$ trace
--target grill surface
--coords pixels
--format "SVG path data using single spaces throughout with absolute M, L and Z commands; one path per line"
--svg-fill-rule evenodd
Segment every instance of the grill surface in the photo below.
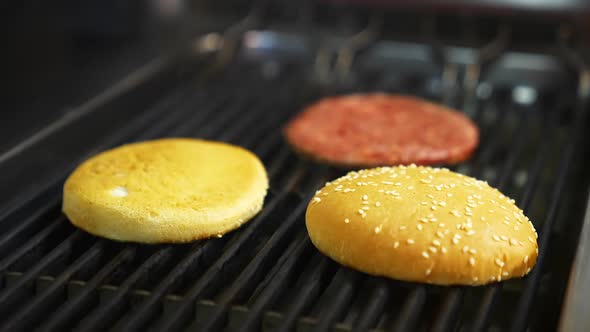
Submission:
M 205 330 L 314 329 L 358 330 L 433 331 L 504 329 L 515 331 L 556 329 L 587 196 L 588 173 L 583 142 L 588 137 L 587 102 L 576 90 L 580 71 L 570 71 L 559 60 L 537 71 L 530 81 L 514 77 L 520 55 L 498 52 L 486 63 L 435 62 L 406 53 L 421 46 L 380 43 L 355 61 L 355 67 L 338 79 L 312 70 L 307 57 L 270 55 L 255 43 L 275 36 L 270 33 L 249 34 L 244 38 L 246 47 L 233 62 L 202 80 L 198 64 L 163 60 L 154 63 L 0 157 L 0 170 L 6 179 L 0 207 L 0 331 L 38 330 L 43 331 L 116 329 L 121 331 L 194 329 Z M 417 95 L 460 108 L 481 128 L 481 144 L 472 159 L 452 169 L 486 180 L 517 201 L 539 230 L 539 261 L 529 277 L 486 287 L 440 287 L 406 283 L 368 276 L 339 266 L 313 249 L 304 228 L 304 212 L 310 195 L 325 182 L 345 172 L 301 159 L 292 153 L 281 138 L 281 126 L 303 106 L 323 96 L 360 91 L 382 91 Z M 68 171 L 87 155 L 124 142 L 171 136 L 198 137 L 228 141 L 251 149 L 265 162 L 272 185 L 263 211 L 251 222 L 224 237 L 183 245 L 152 246 L 118 243 L 90 236 L 72 227 L 60 212 L 61 186 Z M 396 56 L 394 51 L 402 49 L 406 55 Z

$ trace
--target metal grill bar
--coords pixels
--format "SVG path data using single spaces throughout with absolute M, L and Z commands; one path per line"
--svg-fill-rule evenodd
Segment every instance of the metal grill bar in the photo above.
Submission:
M 320 289 L 321 291 L 320 284 L 323 274 L 324 276 L 329 267 L 330 263 L 329 259 L 319 254 L 315 256 L 314 263 L 309 266 L 304 272 L 300 290 L 292 301 L 289 308 L 284 313 L 281 321 L 281 325 L 276 328 L 277 332 L 287 332 L 292 330 L 297 318 L 311 302 L 313 298 L 319 295 Z
M 449 331 L 456 326 L 459 315 L 459 311 L 465 295 L 466 289 L 464 288 L 452 288 L 448 293 L 444 303 L 433 325 L 433 331 L 440 332 Z M 494 130 L 491 137 L 489 144 L 485 145 L 480 152 L 475 163 L 476 164 L 471 175 L 477 178 L 481 176 L 482 166 L 488 164 L 492 156 L 499 146 L 500 136 L 500 130 Z M 506 108 L 501 108 L 496 124 L 492 127 L 501 127 L 506 119 Z M 510 165 L 509 162 L 505 162 L 505 165 Z M 510 153 L 515 154 L 514 149 Z M 521 120 L 521 126 L 524 124 Z M 503 177 L 502 173 L 499 178 Z
M 105 241 L 99 241 L 93 245 L 90 249 L 58 276 L 49 287 L 40 292 L 33 300 L 15 314 L 11 315 L 11 319 L 0 327 L 0 329 L 16 331 L 28 330 L 34 322 L 33 318 L 37 317 L 58 301 L 60 296 L 59 292 L 63 290 L 64 284 L 80 269 L 96 260 L 100 259 L 100 256 L 104 254 Z
M 426 301 L 427 291 L 425 286 L 416 286 L 412 291 L 404 303 L 403 308 L 401 312 L 398 316 L 397 320 L 394 325 L 392 331 L 411 331 L 415 329 L 420 314 Z
M 152 255 L 130 276 L 119 286 L 117 291 L 114 296 L 97 308 L 79 323 L 76 329 L 82 331 L 100 330 L 105 329 L 108 323 L 112 321 L 107 318 L 114 318 L 119 317 L 122 313 L 123 307 L 128 299 L 128 295 L 132 289 L 152 268 L 163 263 L 172 257 L 173 247 L 171 246 L 160 250 Z M 69 313 L 63 310 L 55 314 L 55 317 L 60 317 Z
M 21 295 L 25 286 L 31 282 L 51 264 L 69 254 L 73 246 L 75 241 L 79 241 L 83 234 L 81 231 L 76 231 L 57 247 L 50 252 L 40 261 L 27 271 L 25 275 L 18 279 L 14 284 L 0 292 L 0 313 L 4 315 L 11 309 L 16 302 L 22 299 Z
M 216 262 L 185 295 L 182 302 L 176 310 L 176 312 L 168 317 L 165 321 L 161 322 L 158 328 L 162 330 L 179 329 L 188 319 L 187 314 L 196 298 L 199 297 L 206 287 L 209 287 L 216 274 L 237 252 L 253 234 L 258 224 L 262 223 L 266 219 L 269 214 L 279 202 L 279 196 L 282 200 L 286 195 L 288 191 L 283 191 L 278 195 L 276 200 L 269 202 L 261 214 L 256 217 L 253 221 L 249 222 L 246 229 L 232 245 L 231 247 L 225 249 L 224 253 Z M 271 238 L 272 244 L 280 238 L 282 233 L 289 229 L 292 223 L 296 221 L 298 216 L 297 212 L 302 213 L 303 209 L 306 205 L 301 204 L 286 222 L 281 227 L 275 234 L 279 234 L 277 238 Z
M 539 145 L 539 149 L 528 173 L 529 179 L 526 185 L 522 196 L 518 203 L 526 214 L 534 196 L 535 190 L 539 183 L 540 173 L 548 155 L 548 150 L 546 146 L 550 141 L 552 135 L 546 134 L 543 138 Z M 495 303 L 498 301 L 503 284 L 492 285 L 487 291 L 480 306 L 472 327 L 472 331 L 481 331 L 486 329 Z M 551 124 L 557 121 L 558 110 L 554 110 L 551 114 L 545 116 L 542 132 L 545 133 L 549 132 Z M 516 153 L 511 154 L 510 159 L 507 165 L 511 165 L 509 170 L 514 167 L 513 165 L 519 153 L 520 147 L 523 145 L 524 139 L 517 141 Z M 498 186 L 499 189 L 505 188 L 510 178 L 506 175 L 500 179 Z M 524 123 L 529 123 L 530 111 L 527 111 L 528 116 Z M 502 174 L 512 174 L 507 171 Z
M 281 257 L 272 271 L 268 274 L 266 279 L 261 283 L 259 287 L 262 291 L 256 298 L 254 302 L 248 305 L 249 309 L 248 315 L 243 323 L 239 327 L 244 331 L 260 330 L 259 326 L 262 313 L 275 303 L 280 295 L 279 291 L 285 287 L 289 275 L 294 272 L 296 262 L 302 256 L 304 251 L 312 245 L 307 234 L 301 234 L 290 246 Z
M 293 232 L 295 227 L 301 225 L 302 217 L 307 206 L 307 200 L 303 200 L 289 216 L 273 234 L 266 244 L 257 254 L 224 293 L 220 297 L 217 302 L 218 304 L 215 309 L 209 316 L 208 321 L 204 322 L 200 329 L 204 331 L 210 331 L 218 330 L 221 326 L 222 320 L 229 304 L 232 303 L 248 292 L 255 288 L 256 283 L 262 277 L 261 272 L 267 270 L 266 266 L 276 259 L 275 255 L 280 253 L 279 247 L 281 243 L 285 243 L 285 236 Z
M 514 320 L 511 327 L 511 331 L 525 331 L 528 321 L 532 303 L 536 294 L 536 290 L 539 282 L 546 252 L 546 248 L 548 247 L 553 224 L 556 218 L 563 194 L 566 181 L 575 153 L 577 146 L 580 141 L 586 122 L 586 117 L 588 105 L 587 100 L 580 100 L 576 106 L 576 118 L 574 131 L 568 144 L 559 168 L 556 184 L 553 191 L 546 219 L 540 232 L 539 240 L 539 254 L 535 268 L 527 279 L 524 291 L 519 303 Z
M 12 252 L 12 254 L 3 259 L 0 263 L 0 272 L 5 272 L 7 268 L 14 264 L 16 261 L 35 248 L 41 245 L 43 242 L 47 241 L 47 238 L 52 235 L 59 230 L 64 228 L 66 224 L 65 218 L 61 216 L 53 220 L 52 220 L 48 226 L 40 232 L 38 233 Z
M 88 312 L 93 302 L 96 303 L 98 295 L 96 290 L 101 283 L 105 282 L 106 278 L 113 273 L 114 270 L 133 259 L 136 254 L 136 247 L 129 247 L 122 251 L 107 264 L 85 285 L 83 289 L 68 301 L 53 315 L 44 323 L 42 331 L 62 331 L 71 327 L 71 322 L 82 316 L 84 312 Z
M 342 313 L 346 306 L 351 300 L 354 294 L 355 286 L 358 282 L 361 276 L 358 272 L 341 267 L 326 290 L 325 294 L 326 298 L 322 300 L 320 300 L 324 305 L 325 310 L 321 311 L 320 318 L 316 324 L 314 331 L 327 331 L 330 326 L 335 322 Z
M 378 278 L 371 294 L 369 302 L 365 309 L 362 313 L 358 322 L 354 328 L 357 331 L 368 331 L 374 324 L 378 317 L 383 311 L 384 307 L 388 300 L 390 291 L 388 285 L 386 281 Z

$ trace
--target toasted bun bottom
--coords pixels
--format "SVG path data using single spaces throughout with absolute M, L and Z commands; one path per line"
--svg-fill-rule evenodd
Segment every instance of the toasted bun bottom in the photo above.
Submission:
M 257 157 L 245 149 L 221 143 L 190 139 L 164 139 L 126 145 L 104 152 L 86 161 L 75 170 L 65 182 L 63 196 L 63 211 L 74 225 L 90 233 L 115 240 L 148 243 L 168 243 L 185 242 L 221 235 L 238 227 L 250 219 L 261 210 L 268 186 L 268 180 L 264 167 Z

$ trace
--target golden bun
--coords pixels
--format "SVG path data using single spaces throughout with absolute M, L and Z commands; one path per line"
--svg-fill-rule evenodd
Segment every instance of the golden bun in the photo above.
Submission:
M 420 282 L 442 285 L 480 285 L 526 275 L 535 264 L 538 255 L 537 234 L 532 224 L 512 200 L 482 181 L 441 168 L 435 168 L 411 166 L 385 167 L 352 172 L 330 183 L 318 191 L 308 206 L 306 214 L 306 224 L 311 241 L 321 252 L 342 264 L 369 274 L 407 281 Z
M 268 186 L 268 179 L 263 165 L 255 155 L 243 148 L 223 143 L 192 139 L 162 139 L 125 145 L 99 154 L 82 163 L 66 180 L 63 193 L 63 211 L 74 225 L 90 233 L 115 240 L 148 243 L 168 243 L 185 242 L 221 235 L 238 227 L 250 219 L 261 210 Z

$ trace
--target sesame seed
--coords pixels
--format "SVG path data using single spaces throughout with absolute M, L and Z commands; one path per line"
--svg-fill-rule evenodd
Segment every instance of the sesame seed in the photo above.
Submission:
M 438 238 L 443 238 L 444 236 L 442 232 L 438 231 L 436 232 L 436 236 L 440 237 Z
M 404 230 L 408 227 L 404 225 L 403 225 L 399 227 L 400 230 Z
M 507 241 L 508 239 L 505 235 L 501 235 L 500 237 L 503 241 Z
M 369 210 L 369 206 L 364 206 L 363 205 L 362 210 Z
M 523 261 L 525 265 L 527 264 L 529 257 L 528 255 L 524 257 Z
M 474 257 L 470 257 L 469 260 L 469 264 L 472 266 L 476 265 L 475 264 L 475 259 Z
M 445 205 L 446 207 L 446 203 L 444 202 L 439 202 L 439 205 L 444 207 Z
M 224 236 L 221 234 L 217 234 L 217 236 L 216 234 L 217 238 L 221 238 Z
M 454 195 L 451 193 L 447 193 L 448 198 L 449 197 L 452 197 Z
M 441 244 L 439 240 L 435 239 L 432 241 L 433 245 L 438 246 L 442 245 Z
M 454 238 L 461 239 L 461 235 L 459 234 L 454 234 L 453 238 L 454 236 Z
M 321 198 L 319 197 L 314 197 L 314 199 L 313 199 L 315 203 L 317 203 L 321 202 Z
M 416 227 L 419 231 L 422 231 L 423 227 L 421 224 L 417 224 Z
M 504 261 L 500 260 L 502 259 L 496 258 L 495 260 L 495 264 L 499 266 L 499 267 L 503 267 L 505 265 Z
M 344 222 L 348 224 L 350 222 L 349 218 L 346 218 L 345 217 Z
M 467 253 L 469 249 L 469 247 L 468 246 L 464 246 L 462 249 L 463 254 L 464 253 Z
M 366 194 L 362 196 L 363 201 L 364 200 L 368 200 L 368 196 Z
M 513 228 L 516 232 L 517 231 L 519 230 L 519 227 L 515 225 Z
M 434 196 L 430 194 L 426 195 L 428 198 L 434 199 Z
M 428 269 L 425 271 L 425 275 L 428 276 L 430 275 L 432 271 L 430 270 L 432 269 Z
M 393 185 L 393 182 L 387 181 L 381 181 L 382 184 L 389 185 Z
M 467 236 L 471 236 L 475 234 L 476 232 L 472 230 L 470 230 L 467 232 Z
M 453 244 L 458 244 L 459 240 L 458 238 L 453 238 L 452 240 Z
M 471 249 L 470 248 L 469 253 L 474 254 L 478 253 L 477 252 L 475 249 Z
M 407 239 L 407 244 L 411 244 L 410 245 L 415 243 L 416 242 L 412 239 Z
M 499 242 L 500 240 L 500 239 L 497 235 L 493 235 L 492 237 L 495 241 Z
M 459 212 L 456 210 L 452 210 L 450 213 L 456 217 L 460 217 L 461 216 Z
M 504 224 L 509 225 L 509 222 L 505 220 L 503 221 Z M 515 228 L 515 230 L 518 230 Z M 516 227 L 518 227 L 516 226 Z
M 424 252 L 423 250 L 422 255 L 424 258 L 429 258 L 430 257 L 428 253 L 425 251 Z
M 380 226 L 375 227 L 374 231 L 376 234 L 380 233 L 382 229 L 382 225 L 378 225 Z
M 437 251 L 438 251 L 436 247 L 431 246 L 429 247 L 429 251 L 431 251 L 433 253 L 437 253 Z
M 394 248 L 398 248 L 400 244 L 399 241 L 396 241 L 393 246 Z
M 481 220 L 484 221 L 486 220 L 484 216 L 481 216 Z
M 447 251 L 448 250 L 444 247 L 442 247 L 441 250 L 444 255 Z
M 431 181 L 426 179 L 421 179 L 420 182 L 426 184 L 432 183 L 431 182 Z
M 461 228 L 462 230 L 462 224 L 458 224 L 457 223 L 456 228 L 460 230 Z
M 433 210 L 433 211 L 437 209 L 437 207 L 433 205 L 431 206 L 431 210 Z
M 529 236 L 528 238 L 529 242 L 534 243 L 536 242 Z
M 430 219 L 430 222 L 436 222 L 437 220 L 438 219 L 434 217 L 430 217 L 429 221 Z
M 468 216 L 472 216 L 473 215 L 472 212 L 466 212 L 465 215 Z

